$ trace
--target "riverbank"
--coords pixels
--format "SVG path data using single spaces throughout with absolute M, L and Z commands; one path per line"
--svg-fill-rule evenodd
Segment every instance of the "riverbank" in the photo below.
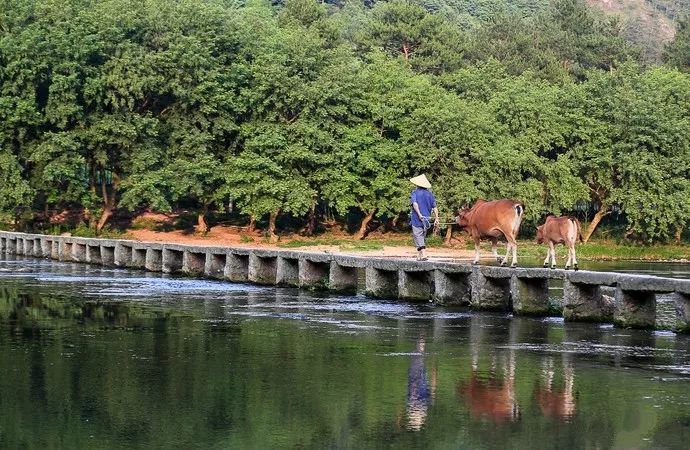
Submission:
M 233 246 L 249 248 L 278 248 L 300 250 L 319 251 L 344 254 L 397 257 L 413 257 L 416 253 L 409 235 L 405 233 L 392 233 L 370 236 L 364 240 L 355 240 L 347 235 L 326 233 L 315 237 L 291 236 L 283 236 L 277 244 L 271 244 L 258 233 L 251 234 L 237 227 L 215 227 L 205 236 L 182 231 L 174 231 L 128 230 L 122 237 L 141 241 L 168 242 L 214 246 Z M 690 262 L 690 244 L 671 244 L 647 246 L 617 243 L 603 240 L 577 245 L 578 259 L 596 261 L 648 261 L 671 262 Z M 430 258 L 470 260 L 474 257 L 473 243 L 468 239 L 454 240 L 454 245 L 450 247 L 445 246 L 441 238 L 434 235 L 428 241 Z M 519 240 L 518 245 L 518 253 L 520 258 L 544 258 L 546 254 L 546 246 L 537 244 L 532 240 Z M 565 263 L 566 252 L 564 246 L 557 246 L 558 264 Z M 482 257 L 491 257 L 490 244 L 482 243 Z M 506 251 L 502 243 L 499 247 L 499 253 Z

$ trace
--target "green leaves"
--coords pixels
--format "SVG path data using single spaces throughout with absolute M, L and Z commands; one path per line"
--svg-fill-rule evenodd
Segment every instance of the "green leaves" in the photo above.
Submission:
M 582 0 L 538 1 L 426 1 L 400 0 L 362 4 L 321 4 L 312 0 L 290 0 L 275 7 L 264 1 L 230 2 L 223 0 L 88 1 L 6 0 L 0 15 L 0 87 L 1 211 L 31 206 L 44 210 L 80 206 L 103 211 L 102 224 L 115 208 L 197 208 L 201 215 L 231 200 L 254 218 L 281 213 L 299 218 L 324 206 L 340 215 L 392 218 L 408 211 L 409 177 L 425 172 L 431 180 L 443 215 L 450 218 L 457 208 L 478 198 L 513 197 L 525 203 L 527 222 L 535 224 L 547 213 L 623 211 L 631 235 L 644 240 L 665 240 L 689 221 L 690 137 L 690 78 L 682 72 L 659 67 L 644 68 L 636 64 L 637 49 L 623 41 L 616 24 L 589 10 Z M 669 61 L 684 71 L 683 53 L 686 25 L 668 50 Z

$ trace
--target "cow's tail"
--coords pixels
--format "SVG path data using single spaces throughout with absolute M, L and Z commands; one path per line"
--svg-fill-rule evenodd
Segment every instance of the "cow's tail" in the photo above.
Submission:
M 579 220 L 577 218 L 573 217 L 569 217 L 570 220 L 575 224 L 576 228 L 576 239 L 580 241 L 580 243 L 584 243 L 584 239 L 583 237 L 581 224 Z
M 524 206 L 520 203 L 516 203 L 514 206 L 516 214 L 516 218 L 515 219 L 513 228 L 514 236 L 517 236 L 518 231 L 520 226 L 523 219 L 524 210 Z

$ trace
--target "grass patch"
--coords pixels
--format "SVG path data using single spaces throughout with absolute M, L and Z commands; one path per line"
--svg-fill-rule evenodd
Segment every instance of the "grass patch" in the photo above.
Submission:
M 660 261 L 679 261 L 690 260 L 690 246 L 673 244 L 647 246 L 627 244 L 620 244 L 610 241 L 598 241 L 585 244 L 577 244 L 576 249 L 578 258 L 590 260 L 610 261 L 623 260 Z M 545 258 L 547 246 L 538 245 L 532 241 L 518 241 L 518 255 L 526 257 Z M 557 255 L 566 255 L 566 249 L 561 245 L 556 247 Z
M 107 225 L 102 229 L 100 234 L 96 233 L 95 229 L 92 228 L 85 224 L 81 224 L 69 232 L 72 236 L 79 237 L 113 239 L 122 239 L 127 237 L 127 233 L 117 230 L 113 230 Z

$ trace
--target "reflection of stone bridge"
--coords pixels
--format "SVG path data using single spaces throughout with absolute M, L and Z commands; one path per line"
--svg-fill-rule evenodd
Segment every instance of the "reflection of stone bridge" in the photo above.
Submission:
M 656 326 L 657 294 L 672 294 L 675 302 L 676 329 L 690 331 L 690 280 L 606 272 L 581 271 L 577 272 L 536 268 L 506 268 L 490 266 L 474 266 L 459 263 L 364 257 L 277 250 L 197 246 L 130 241 L 0 232 L 0 252 L 11 254 L 50 258 L 62 261 L 79 262 L 223 279 L 238 282 L 248 282 L 355 293 L 358 286 L 358 271 L 363 268 L 365 275 L 365 291 L 368 296 L 416 301 L 434 300 L 442 304 L 466 305 L 479 310 L 513 310 L 516 314 L 546 315 L 550 312 L 549 285 L 551 280 L 563 280 L 563 314 L 566 320 L 612 322 L 624 326 L 647 328 Z

